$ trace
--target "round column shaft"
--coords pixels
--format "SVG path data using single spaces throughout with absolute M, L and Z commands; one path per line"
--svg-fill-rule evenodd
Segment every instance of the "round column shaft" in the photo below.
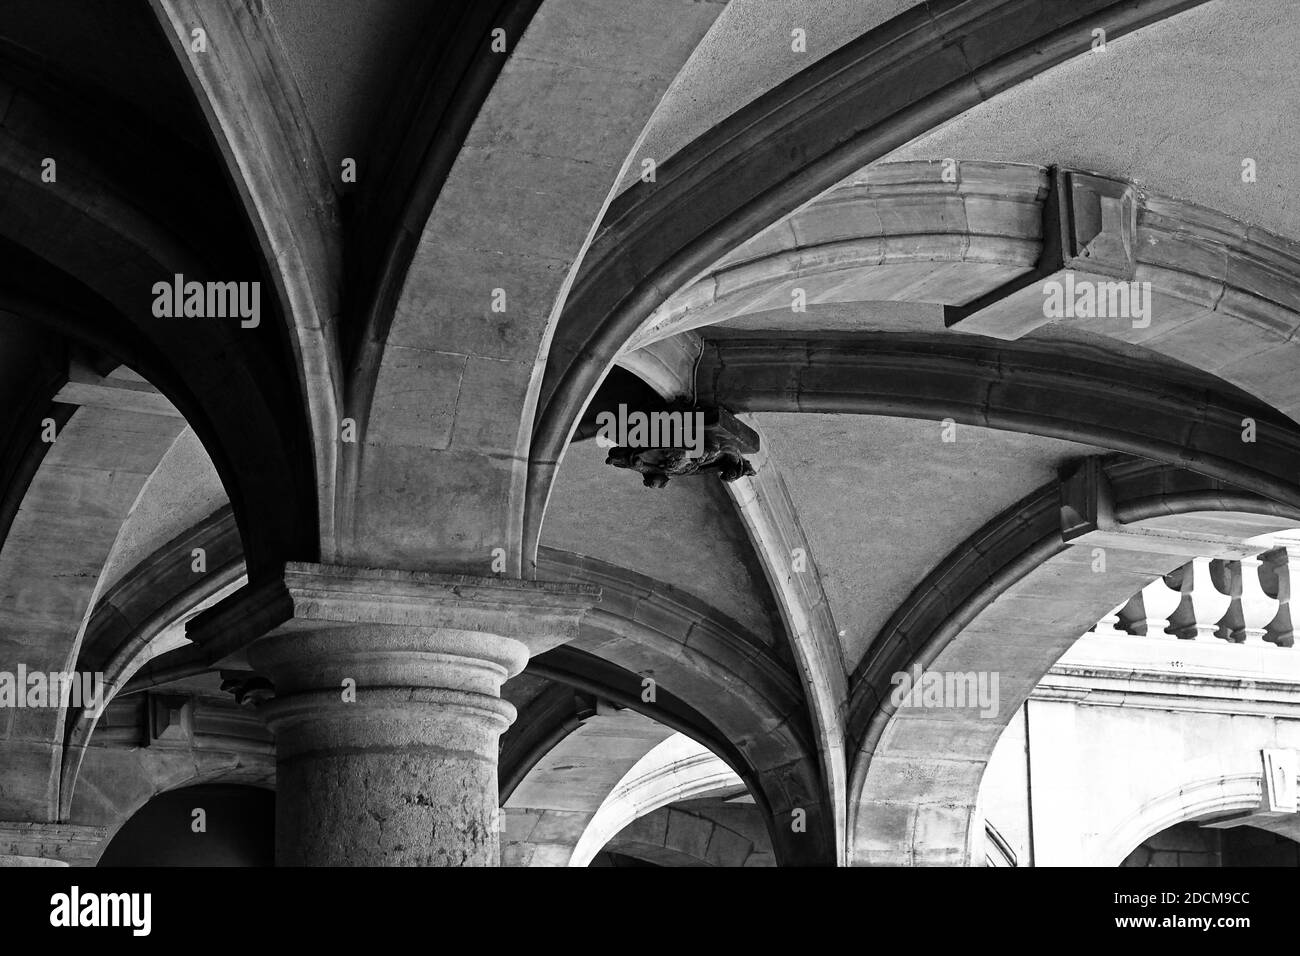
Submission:
M 582 615 L 598 597 L 597 589 L 585 586 L 417 572 L 293 564 L 285 568 L 284 586 L 292 605 L 292 618 L 248 646 L 249 665 L 274 684 L 275 697 L 259 707 L 277 741 L 276 859 L 279 865 L 330 866 L 499 866 L 498 739 L 515 717 L 514 707 L 499 696 L 502 683 L 523 669 L 530 656 L 574 637 Z
M 278 634 L 258 642 L 249 654 L 253 664 L 276 683 L 277 697 L 262 708 L 277 742 L 277 860 L 280 865 L 460 866 L 497 864 L 497 739 L 515 717 L 514 707 L 499 698 L 500 683 L 523 668 L 528 656 L 525 644 L 490 634 L 367 625 Z

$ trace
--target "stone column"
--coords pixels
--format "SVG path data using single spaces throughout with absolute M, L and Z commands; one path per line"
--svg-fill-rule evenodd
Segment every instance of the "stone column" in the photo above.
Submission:
M 107 836 L 107 827 L 56 823 L 28 822 L 0 822 L 0 868 L 29 866 L 52 867 L 77 865 L 90 866 L 96 862 L 104 847 Z
M 515 709 L 498 695 L 502 682 L 522 670 L 530 656 L 575 637 L 581 616 L 598 597 L 598 589 L 585 586 L 426 573 L 292 564 L 285 569 L 285 585 L 293 605 L 293 618 L 249 647 L 249 664 L 275 684 L 276 697 L 261 707 L 277 742 L 277 861 L 279 865 L 461 866 L 499 864 L 497 767 L 498 737 L 514 719 Z

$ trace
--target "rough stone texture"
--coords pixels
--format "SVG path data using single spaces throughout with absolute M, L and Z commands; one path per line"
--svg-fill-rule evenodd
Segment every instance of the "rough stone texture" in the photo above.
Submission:
M 376 636 L 373 628 L 273 636 L 254 647 L 250 658 L 283 685 L 295 660 L 310 664 L 312 690 L 297 689 L 263 708 L 278 742 L 277 861 L 282 865 L 497 865 L 497 825 L 496 752 L 498 736 L 514 717 L 513 707 L 495 696 L 512 656 L 515 671 L 521 666 L 526 652 L 520 643 L 499 637 L 480 641 L 484 660 L 463 656 L 467 651 L 430 634 L 383 653 L 384 664 L 358 671 L 356 656 L 345 651 L 335 663 L 335 680 L 325 681 L 321 668 L 329 669 L 331 649 L 337 654 L 342 640 L 362 649 Z M 345 702 L 340 688 L 349 677 L 356 681 L 356 702 Z M 299 645 L 294 654 L 276 645 L 288 637 Z
M 414 752 L 404 753 L 391 743 L 396 728 L 383 721 L 373 721 L 370 735 L 349 734 L 314 742 L 325 748 L 371 747 L 373 753 L 317 755 L 281 761 L 278 768 L 277 861 L 281 865 L 340 866 L 491 866 L 497 863 L 495 742 L 500 729 L 453 712 L 434 720 L 418 721 L 419 733 L 446 742 L 446 747 L 411 744 Z
M 83 865 L 97 857 L 100 846 L 106 835 L 106 828 L 97 826 L 84 826 L 61 823 L 0 823 L 0 867 L 29 866 L 56 866 Z
M 296 619 L 256 643 L 249 651 L 250 664 L 275 682 L 278 697 L 261 708 L 277 741 L 277 861 L 283 865 L 491 866 L 499 863 L 497 779 L 498 738 L 515 716 L 515 708 L 499 696 L 501 684 L 524 667 L 530 647 L 521 640 L 489 632 L 485 627 L 546 644 L 557 629 L 574 628 L 595 590 L 563 585 L 537 585 L 462 577 L 291 565 L 285 580 L 296 607 Z

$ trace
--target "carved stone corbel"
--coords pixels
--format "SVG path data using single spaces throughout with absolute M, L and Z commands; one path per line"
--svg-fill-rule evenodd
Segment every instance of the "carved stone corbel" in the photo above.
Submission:
M 1254 557 L 1267 549 L 1265 545 L 1253 545 L 1234 537 L 1178 528 L 1173 526 L 1133 525 L 1124 524 L 1116 517 L 1110 485 L 1100 458 L 1091 457 L 1084 460 L 1074 471 L 1063 478 L 1061 485 L 1061 538 L 1069 544 L 1181 556 L 1188 558 L 1205 557 L 1231 561 Z
M 956 330 L 1007 340 L 1017 339 L 1052 320 L 1044 308 L 1046 286 L 1054 281 L 1072 287 L 1087 282 L 1131 282 L 1136 274 L 1135 246 L 1140 198 L 1133 184 L 1100 176 L 1052 167 L 1049 190 L 1043 205 L 1043 249 L 1035 269 L 965 305 L 945 307 L 945 325 Z
M 723 408 L 696 408 L 681 406 L 669 410 L 674 413 L 702 416 L 703 436 L 700 450 L 677 446 L 644 446 L 618 445 L 609 449 L 605 463 L 613 467 L 637 471 L 643 475 L 643 483 L 646 487 L 663 488 L 671 479 L 715 472 L 722 481 L 731 482 L 756 473 L 752 465 L 743 455 L 756 453 L 759 449 L 759 438 L 756 432 Z

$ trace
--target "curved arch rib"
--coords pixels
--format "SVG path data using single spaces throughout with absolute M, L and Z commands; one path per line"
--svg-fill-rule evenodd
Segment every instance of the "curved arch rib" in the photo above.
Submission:
M 321 553 L 333 554 L 336 465 L 342 386 L 338 327 L 342 253 L 342 233 L 334 193 L 301 96 L 284 56 L 273 20 L 262 3 L 203 3 L 198 0 L 149 0 L 191 86 L 234 181 L 282 305 L 311 436 L 315 473 Z M 191 30 L 205 29 L 210 39 L 204 52 L 190 53 Z
M 818 747 L 798 679 L 766 647 L 701 602 L 653 580 L 590 558 L 543 548 L 542 565 L 547 580 L 575 580 L 600 585 L 603 599 L 585 618 L 579 638 L 560 652 L 599 658 L 607 667 L 615 667 L 631 683 L 621 696 L 608 699 L 642 713 L 695 738 L 726 760 L 745 780 L 763 812 L 781 865 L 834 865 L 836 858 L 834 819 L 820 765 Z M 697 724 L 713 728 L 707 738 L 667 713 L 646 710 L 644 676 L 651 676 L 661 709 L 667 701 L 678 701 Z M 535 660 L 531 667 L 549 666 L 552 652 Z M 807 825 L 791 827 L 796 817 Z
M 583 265 L 551 344 L 534 427 L 524 524 L 525 560 L 535 553 L 546 502 L 564 450 L 586 404 L 620 352 L 642 322 L 662 301 L 734 248 L 878 157 L 976 104 L 1086 50 L 1096 25 L 1115 38 L 1197 5 L 1204 0 L 1093 0 L 1047 5 L 1026 0 L 953 0 L 943 3 L 922 3 L 848 44 L 739 111 L 662 166 L 654 190 L 631 190 L 612 208 Z
M 821 585 L 821 579 L 786 486 L 777 469 L 767 462 L 765 452 L 753 457 L 757 475 L 727 484 L 728 492 L 751 539 L 785 621 L 788 638 L 798 664 L 814 730 L 835 832 L 837 862 L 842 866 L 847 860 L 847 798 L 848 774 L 845 747 L 847 684 L 843 655 L 830 607 Z
M 701 400 L 739 412 L 820 413 L 889 416 L 957 422 L 1078 442 L 1178 465 L 1273 499 L 1300 507 L 1300 429 L 1269 407 L 1220 385 L 1212 377 L 1126 359 L 1091 347 L 978 342 L 941 333 L 933 335 L 860 334 L 851 338 L 731 337 L 708 342 L 699 375 Z M 1256 422 L 1256 442 L 1242 442 L 1243 419 Z
M 742 782 L 721 759 L 694 741 L 678 736 L 664 741 L 636 763 L 609 793 L 581 835 L 569 865 L 577 867 L 589 865 L 593 857 L 617 834 L 636 820 L 673 803 L 733 788 Z
M 100 596 L 88 619 L 78 659 L 78 671 L 104 673 L 106 704 L 114 698 L 137 670 L 159 652 L 152 642 L 243 582 L 245 570 L 240 551 L 238 530 L 228 505 L 149 555 L 108 592 Z M 80 708 L 71 711 L 65 731 L 60 794 L 60 811 L 64 819 L 71 812 L 80 768 L 103 710 Z M 191 566 L 192 549 L 200 547 L 212 562 L 212 571 L 195 582 Z
M 854 676 L 849 733 L 858 753 L 851 781 L 850 825 L 854 863 L 966 864 L 972 860 L 977 836 L 973 823 L 980 779 L 1003 727 L 1053 663 L 1109 609 L 1156 576 L 1176 569 L 1192 554 L 1234 556 L 1253 551 L 1244 541 L 1266 531 L 1293 526 L 1300 511 L 1181 470 L 1125 458 L 1086 461 L 1069 481 L 1046 486 L 994 519 L 939 566 L 892 616 Z M 982 714 L 979 707 L 928 709 L 894 701 L 895 676 L 918 667 L 930 672 L 997 673 L 1001 682 L 995 715 Z M 1103 572 L 1094 570 L 1098 547 L 1107 555 Z

